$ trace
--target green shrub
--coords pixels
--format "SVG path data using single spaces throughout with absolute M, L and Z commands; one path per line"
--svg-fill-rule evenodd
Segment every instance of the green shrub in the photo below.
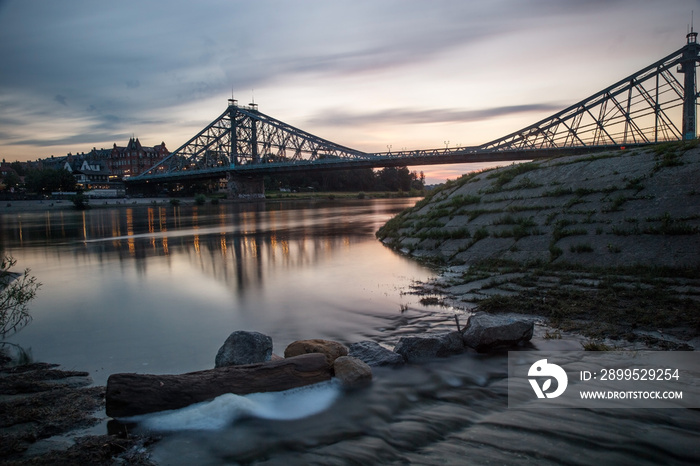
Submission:
M 71 199 L 73 203 L 75 208 L 78 210 L 85 210 L 89 208 L 89 199 L 82 193 L 78 193 L 78 194 L 72 197 Z
M 470 241 L 470 246 L 483 239 L 489 236 L 489 232 L 486 228 L 482 227 L 478 229 L 473 233 L 471 243 Z
M 494 172 L 487 175 L 487 179 L 495 179 L 491 187 L 484 192 L 491 193 L 499 192 L 503 186 L 519 175 L 530 171 L 540 169 L 539 164 L 532 162 L 520 163 L 508 168 L 497 170 Z
M 619 253 L 621 252 L 621 248 L 612 244 L 608 243 L 607 246 L 608 251 L 612 253 Z
M 34 277 L 29 275 L 29 268 L 20 274 L 9 271 L 16 264 L 16 260 L 10 256 L 0 256 L 0 339 L 17 331 L 31 321 L 31 317 L 28 311 L 28 303 L 35 298 L 36 292 L 41 285 Z
M 621 210 L 621 206 L 628 200 L 630 199 L 626 197 L 621 195 L 615 198 L 611 203 L 611 204 L 607 206 L 602 209 L 602 212 L 613 212 Z
M 593 252 L 593 248 L 588 244 L 577 244 L 575 245 L 571 245 L 570 247 L 570 251 L 574 253 L 588 253 Z
M 698 233 L 698 227 L 696 227 L 677 219 L 673 219 L 669 213 L 665 212 L 662 216 L 657 219 L 661 221 L 660 227 L 647 227 L 643 232 L 647 234 L 664 235 L 690 235 Z M 656 219 L 647 219 L 647 221 L 652 221 Z
M 559 197 L 561 196 L 573 194 L 573 189 L 569 187 L 570 188 L 557 187 L 557 188 L 551 191 L 547 191 L 542 194 L 542 196 L 551 197 Z
M 553 261 L 552 262 L 562 255 L 563 253 L 562 249 L 553 244 L 551 244 L 549 248 L 550 254 L 550 261 Z
M 584 351 L 611 351 L 613 348 L 601 342 L 593 340 L 589 340 L 582 344 Z

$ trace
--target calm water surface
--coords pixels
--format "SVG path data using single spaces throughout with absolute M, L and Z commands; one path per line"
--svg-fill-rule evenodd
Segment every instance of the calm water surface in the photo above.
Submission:
M 34 321 L 10 340 L 32 350 L 34 359 L 60 363 L 69 369 L 88 370 L 99 385 L 113 372 L 178 373 L 213 367 L 215 353 L 232 330 L 256 330 L 272 336 L 277 354 L 296 339 L 327 338 L 350 343 L 368 338 L 390 346 L 405 334 L 453 330 L 452 311 L 420 306 L 417 296 L 405 294 L 413 280 L 429 279 L 433 272 L 383 247 L 373 236 L 376 229 L 413 200 L 367 200 L 361 201 L 272 202 L 199 207 L 139 206 L 76 212 L 29 213 L 0 216 L 0 249 L 17 257 L 20 267 L 30 267 L 43 285 L 31 308 Z M 579 409 L 507 409 L 507 356 L 465 354 L 432 363 L 395 370 L 377 369 L 370 388 L 339 394 L 329 408 L 302 419 L 284 420 L 244 415 L 215 430 L 186 430 L 167 433 L 153 448 L 153 458 L 164 465 L 260 464 L 308 465 L 385 464 L 570 464 L 574 465 L 661 464 L 697 464 L 700 460 L 700 411 L 648 409 L 587 410 Z M 318 402 L 313 392 L 303 403 Z
M 43 285 L 31 307 L 33 322 L 9 340 L 31 350 L 35 359 L 59 363 L 69 368 L 89 371 L 99 385 L 113 372 L 178 373 L 212 367 L 216 351 L 233 330 L 256 330 L 273 337 L 274 351 L 281 354 L 289 343 L 297 339 L 330 338 L 349 343 L 377 335 L 401 317 L 401 306 L 418 300 L 401 294 L 413 280 L 430 277 L 431 271 L 390 251 L 375 239 L 374 232 L 395 213 L 412 204 L 415 200 L 397 200 L 272 202 L 173 207 L 169 205 L 94 209 L 86 212 L 64 211 L 25 213 L 1 216 L 0 247 L 18 260 L 17 268 L 29 267 Z

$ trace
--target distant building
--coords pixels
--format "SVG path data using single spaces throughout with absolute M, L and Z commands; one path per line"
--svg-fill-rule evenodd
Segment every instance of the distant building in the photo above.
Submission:
M 4 162 L 0 163 L 0 178 L 11 175 L 18 175 L 16 171 L 12 168 L 10 163 L 9 163 Z
M 88 153 L 69 154 L 63 157 L 56 157 L 52 156 L 32 163 L 33 168 L 65 169 L 73 174 L 79 186 L 85 190 L 118 190 L 122 192 L 124 187 L 121 181 L 125 178 L 141 174 L 167 157 L 170 153 L 164 143 L 152 147 L 142 146 L 138 138 L 130 138 L 126 146 L 122 147 L 115 144 L 111 149 L 98 149 L 94 148 Z
M 111 188 L 110 183 L 110 173 L 105 160 L 93 159 L 91 160 L 86 157 L 74 157 L 69 155 L 66 160 L 62 168 L 64 168 L 72 173 L 78 185 L 86 190 L 99 189 L 107 189 Z
M 15 169 L 10 164 L 3 161 L 0 165 L 0 191 L 5 191 L 14 192 L 17 185 L 22 182 L 21 178 Z
M 121 147 L 114 144 L 109 157 L 109 167 L 112 175 L 120 179 L 141 174 L 167 157 L 170 153 L 163 142 L 159 145 L 151 147 L 142 146 L 138 138 L 131 138 L 126 147 Z

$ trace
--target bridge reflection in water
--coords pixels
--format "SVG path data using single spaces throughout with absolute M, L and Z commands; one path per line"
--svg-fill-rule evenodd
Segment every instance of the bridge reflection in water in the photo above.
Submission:
M 263 281 L 265 268 L 276 268 L 292 274 L 296 269 L 312 266 L 341 248 L 346 248 L 371 236 L 387 217 L 385 207 L 377 208 L 364 202 L 345 202 L 341 205 L 337 202 L 315 202 L 315 209 L 308 209 L 309 203 L 301 203 L 294 209 L 289 201 L 283 209 L 279 203 L 260 202 L 199 207 L 162 205 L 100 209 L 78 213 L 63 211 L 21 216 L 3 230 L 4 242 L 11 246 L 28 247 L 73 243 L 72 254 L 77 261 L 105 261 L 116 256 L 121 260 L 137 259 L 138 270 L 145 272 L 148 264 L 147 258 L 158 256 L 185 255 L 192 265 L 213 278 L 236 286 L 239 291 Z M 367 222 L 368 215 L 376 214 L 376 221 Z M 407 203 L 403 200 L 397 204 L 402 206 Z
M 414 279 L 425 280 L 432 271 L 382 246 L 373 233 L 395 213 L 414 203 L 415 199 L 294 201 L 173 207 L 169 205 L 124 206 L 79 212 L 69 210 L 2 215 L 0 219 L 0 248 L 15 257 L 22 267 L 29 267 L 43 285 L 32 307 L 33 321 L 10 340 L 31 349 L 36 358 L 90 371 L 98 383 L 111 372 L 176 373 L 211 368 L 217 349 L 233 329 L 257 330 L 273 336 L 276 351 L 283 351 L 287 343 L 300 338 L 331 338 L 349 342 L 381 336 L 386 328 L 395 328 L 412 313 L 400 311 L 408 304 L 420 314 L 444 312 L 440 308 L 429 310 L 419 304 L 419 297 L 402 295 Z

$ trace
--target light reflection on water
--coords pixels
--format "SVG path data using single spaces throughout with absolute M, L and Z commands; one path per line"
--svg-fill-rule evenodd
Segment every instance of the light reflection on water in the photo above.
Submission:
M 400 295 L 413 280 L 430 277 L 430 270 L 392 252 L 376 240 L 374 233 L 387 219 L 416 200 L 392 200 L 277 202 L 174 207 L 167 205 L 94 209 L 86 212 L 62 211 L 5 215 L 1 218 L 0 248 L 18 259 L 18 267 L 29 267 L 43 285 L 31 307 L 33 322 L 9 340 L 31 349 L 36 360 L 62 363 L 67 368 L 90 371 L 96 383 L 103 384 L 111 372 L 176 373 L 211 368 L 217 350 L 231 331 L 242 329 L 257 330 L 272 336 L 278 354 L 293 340 L 311 338 L 332 338 L 348 343 L 379 335 L 388 323 L 401 317 L 401 304 L 411 304 L 417 313 L 423 311 L 415 296 Z

